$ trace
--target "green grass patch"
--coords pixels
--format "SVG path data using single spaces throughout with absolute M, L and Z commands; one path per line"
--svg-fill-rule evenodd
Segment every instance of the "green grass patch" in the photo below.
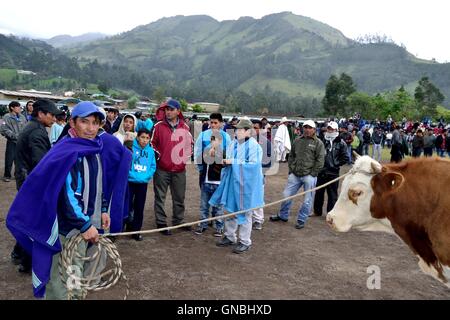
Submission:
M 0 70 L 0 81 L 6 82 L 10 82 L 13 78 L 15 78 L 17 74 L 17 70 L 15 69 L 7 69 L 3 68 L 1 69 Z

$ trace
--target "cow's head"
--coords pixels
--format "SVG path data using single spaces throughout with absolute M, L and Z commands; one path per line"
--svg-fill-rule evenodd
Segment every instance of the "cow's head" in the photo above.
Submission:
M 365 231 L 381 231 L 392 232 L 392 227 L 384 214 L 371 214 L 371 200 L 374 195 L 380 196 L 384 194 L 395 192 L 403 182 L 403 176 L 394 172 L 390 172 L 379 163 L 368 156 L 364 156 L 357 159 L 352 169 L 351 174 L 344 179 L 342 186 L 340 195 L 333 209 L 327 216 L 327 223 L 335 230 L 341 232 L 346 232 L 353 228 Z

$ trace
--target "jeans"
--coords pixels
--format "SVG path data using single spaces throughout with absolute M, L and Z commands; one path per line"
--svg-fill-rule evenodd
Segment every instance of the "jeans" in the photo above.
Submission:
M 347 151 L 349 158 L 348 164 L 351 165 L 352 163 L 352 152 L 353 150 L 351 145 L 347 145 Z
M 203 183 L 201 191 L 200 219 L 203 220 L 209 218 L 209 214 L 210 204 L 208 203 L 214 193 L 219 186 L 218 184 Z M 211 213 L 211 217 L 221 216 L 223 213 L 223 208 L 221 205 L 220 207 L 216 206 L 212 206 Z M 223 230 L 224 226 L 223 219 L 215 220 L 215 225 L 217 230 Z M 208 227 L 208 222 L 201 222 L 200 225 L 203 229 Z
M 381 153 L 381 151 L 382 149 L 380 144 L 373 144 L 372 154 L 372 158 L 377 161 L 380 162 L 381 162 L 382 151 Z
M 283 196 L 287 197 L 295 195 L 303 185 L 305 191 L 312 189 L 316 186 L 317 178 L 310 175 L 299 177 L 291 173 L 289 175 L 287 184 L 283 192 Z M 297 221 L 304 224 L 307 220 L 313 203 L 314 196 L 314 192 L 309 192 L 304 195 L 304 201 L 301 207 L 298 212 L 297 217 Z M 282 203 L 278 216 L 285 220 L 289 219 L 289 214 L 290 208 L 292 204 L 292 200 L 287 200 Z
M 365 143 L 363 145 L 362 151 L 362 155 L 369 155 L 369 144 Z
M 437 149 L 437 154 L 441 157 L 445 157 L 446 150 L 444 149 Z

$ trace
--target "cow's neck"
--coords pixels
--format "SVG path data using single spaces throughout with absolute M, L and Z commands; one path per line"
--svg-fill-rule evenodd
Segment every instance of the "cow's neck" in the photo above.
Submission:
M 392 226 L 390 221 L 386 218 L 382 219 L 375 220 L 369 224 L 367 224 L 363 226 L 357 227 L 356 225 L 355 229 L 362 231 L 387 232 L 385 233 L 395 234 L 395 232 Z

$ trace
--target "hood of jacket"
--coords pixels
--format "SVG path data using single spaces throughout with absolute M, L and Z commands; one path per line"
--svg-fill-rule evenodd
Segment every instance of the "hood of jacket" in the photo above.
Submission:
M 157 110 L 155 115 L 158 122 L 159 121 L 165 120 L 165 108 L 167 107 L 167 103 L 165 102 L 163 102 Z M 185 120 L 181 110 L 180 108 L 180 112 L 178 116 L 181 121 L 182 119 L 183 123 Z
M 136 132 L 137 124 L 137 118 L 132 114 L 125 114 L 122 118 L 121 123 L 119 127 L 119 128 L 118 132 L 123 136 L 125 135 L 124 124 L 125 118 L 129 117 L 133 118 L 134 122 L 134 125 L 133 132 Z

